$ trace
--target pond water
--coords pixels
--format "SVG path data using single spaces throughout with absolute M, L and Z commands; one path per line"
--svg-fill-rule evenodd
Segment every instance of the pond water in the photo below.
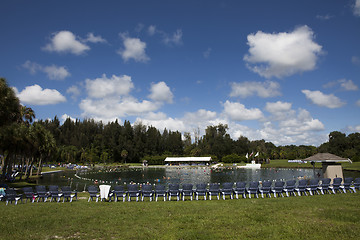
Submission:
M 73 189 L 77 189 L 79 191 L 83 191 L 87 186 L 92 185 L 96 181 L 100 184 L 119 185 L 125 185 L 131 182 L 140 184 L 148 182 L 152 184 L 162 184 L 177 183 L 181 184 L 186 183 L 191 183 L 195 185 L 199 183 L 218 183 L 244 181 L 246 182 L 271 180 L 272 181 L 280 180 L 285 181 L 293 179 L 308 178 L 322 178 L 321 169 L 316 169 L 315 172 L 311 169 L 285 169 L 281 168 L 259 169 L 237 169 L 233 168 L 213 169 L 206 167 L 191 168 L 169 167 L 165 168 L 131 168 L 114 171 L 80 171 L 82 172 L 68 171 L 48 174 L 44 174 L 42 179 L 38 180 L 37 184 L 52 185 L 50 184 L 61 185 L 71 185 Z M 360 177 L 360 172 L 344 171 L 344 177 Z

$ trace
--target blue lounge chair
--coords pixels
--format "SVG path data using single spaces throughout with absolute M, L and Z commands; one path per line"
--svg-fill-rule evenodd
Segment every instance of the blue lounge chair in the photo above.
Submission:
M 277 196 L 281 196 L 284 197 L 284 194 L 283 196 L 285 182 L 281 181 L 276 181 L 275 184 L 274 189 L 272 190 L 274 194 L 275 199 Z M 294 195 L 293 189 L 292 192 Z
M 42 185 L 39 185 L 35 187 L 37 196 L 38 196 L 37 202 L 39 202 L 42 198 L 43 202 L 46 202 L 48 197 L 49 196 L 47 190 L 46 192 L 46 187 Z
M 247 188 L 247 192 L 249 196 L 250 199 L 252 194 L 254 195 L 254 197 L 258 198 L 259 186 L 259 182 L 252 181 L 254 182 L 250 182 L 250 185 L 248 189 Z
M 193 184 L 183 184 L 182 187 L 182 193 L 181 191 L 182 196 L 182 200 L 185 201 L 185 197 L 188 196 L 189 196 L 191 201 L 192 201 L 193 197 Z
M 117 202 L 120 197 L 122 197 L 123 202 L 125 202 L 126 194 L 124 187 L 125 186 L 119 185 L 115 185 L 117 186 L 114 186 L 112 193 L 113 191 L 113 197 L 115 202 Z
M 17 195 L 16 191 L 15 190 L 11 188 L 7 188 L 5 191 L 5 198 L 4 196 L 6 203 L 7 206 L 10 201 L 11 204 L 14 200 L 15 201 L 15 205 L 17 205 L 18 201 L 21 200 L 21 195 Z
M 171 197 L 174 196 L 178 199 L 176 200 L 179 201 L 180 195 L 180 193 L 179 184 L 169 184 L 168 194 L 168 198 L 170 202 L 171 201 Z
M 195 193 L 196 200 L 200 199 L 199 198 L 199 196 L 203 196 L 205 201 L 206 199 L 207 191 L 206 186 L 207 188 L 207 184 L 203 183 L 199 184 L 197 184 L 196 187 L 194 194 Z
M 50 185 L 49 187 L 50 201 L 51 203 L 53 199 L 57 200 L 57 202 L 59 202 L 62 196 L 62 193 L 59 192 L 59 187 L 56 185 Z
M 90 197 L 89 195 L 88 203 L 91 199 L 92 202 L 95 197 L 96 199 L 96 201 L 97 203 L 100 196 L 99 192 L 99 188 L 98 187 L 94 185 L 90 185 L 89 187 L 88 185 L 88 190 Z
M 309 192 L 311 196 L 315 194 L 316 192 L 319 196 L 321 194 L 318 192 L 319 184 L 319 180 L 317 179 L 311 179 L 307 187 L 307 191 Z
M 292 196 L 290 195 L 296 196 L 295 192 L 295 188 L 296 180 L 288 180 L 287 182 L 286 180 L 286 185 L 284 189 L 285 194 L 286 192 L 287 197 Z
M 166 201 L 166 194 L 167 194 L 165 189 L 165 185 L 159 184 L 160 185 L 156 185 L 155 188 L 155 200 L 157 201 L 159 196 L 164 197 L 164 201 Z
M 300 180 L 299 180 L 297 188 L 295 189 L 298 193 L 299 196 L 302 196 L 304 193 L 307 197 L 306 187 L 307 189 L 307 181 L 306 179 L 302 179 Z
M 334 178 L 333 181 L 332 186 L 328 187 L 332 190 L 332 192 L 335 194 L 338 190 L 341 194 L 342 192 L 340 188 L 342 182 L 342 178 Z
M 325 178 L 321 180 L 321 184 L 318 189 L 319 189 L 322 194 L 325 194 L 326 191 L 328 193 L 331 194 L 329 190 L 329 188 L 331 180 L 330 178 Z
M 264 198 L 264 193 L 266 197 L 267 196 L 271 198 L 271 190 L 272 182 L 268 181 L 264 181 L 263 183 L 262 181 L 262 185 L 260 189 L 259 190 L 260 194 L 261 193 L 262 198 Z
M 234 193 L 234 195 L 235 193 L 237 200 L 239 195 L 240 195 L 244 198 L 246 198 L 246 182 L 236 182 L 235 184 L 235 188 L 233 189 Z
M 24 187 L 23 189 L 22 187 L 23 193 L 24 193 L 23 198 L 26 198 L 26 203 L 29 198 L 32 203 L 35 201 L 35 200 L 37 196 L 36 195 L 34 192 L 32 187 Z
M 224 184 L 223 182 L 223 187 L 220 191 L 220 193 L 223 197 L 224 201 L 225 200 L 227 195 L 229 195 L 231 200 L 232 198 L 233 200 L 233 187 L 234 183 L 232 182 L 225 182 Z
M 354 190 L 356 193 L 356 189 L 360 190 L 360 178 L 356 178 L 354 181 L 353 186 L 354 184 Z
M 217 196 L 218 201 L 219 199 L 220 189 L 220 185 L 217 183 L 211 183 L 209 187 L 208 193 L 209 199 L 210 201 L 212 196 Z
M 128 184 L 127 187 L 127 191 L 128 201 L 131 201 L 131 198 L 134 197 L 136 198 L 136 201 L 140 201 L 139 200 L 140 193 L 139 186 L 138 184 Z
M 72 202 L 72 201 L 74 197 L 77 198 L 77 193 L 76 191 L 72 191 L 70 186 L 62 186 L 61 189 L 63 196 L 62 195 L 63 199 L 63 202 L 67 201 Z
M 352 187 L 351 187 L 353 180 L 353 178 L 352 177 L 348 177 L 344 179 L 344 182 L 342 186 L 339 187 L 343 190 L 343 191 L 345 194 L 347 189 L 350 192 L 355 192 L 355 189 Z
M 154 190 L 153 192 L 153 188 L 152 185 L 148 184 L 144 184 L 146 185 L 142 185 L 141 194 L 141 200 L 144 201 L 144 198 L 147 197 L 149 198 L 149 201 L 152 201 Z

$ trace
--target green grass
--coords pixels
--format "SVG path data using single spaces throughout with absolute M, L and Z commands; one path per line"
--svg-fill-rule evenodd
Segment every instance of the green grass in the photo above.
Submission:
M 312 166 L 310 162 L 304 163 L 289 163 L 288 160 L 271 160 L 269 164 L 262 164 L 262 168 L 312 168 Z M 353 170 L 360 171 L 360 162 L 354 162 L 352 163 L 342 163 L 343 169 L 346 170 Z M 322 167 L 322 163 L 315 163 L 315 168 L 320 168 Z
M 357 205 L 360 201 L 360 193 L 300 197 L 226 200 L 171 202 L 98 202 L 88 202 L 82 199 L 72 203 L 32 203 L 5 206 L 4 202 L 0 203 L 1 212 L 0 223 L 0 239 L 360 239 L 360 209 Z

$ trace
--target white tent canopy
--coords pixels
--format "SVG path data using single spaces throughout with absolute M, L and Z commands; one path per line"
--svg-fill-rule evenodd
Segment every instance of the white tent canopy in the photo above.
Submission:
M 211 157 L 167 157 L 165 160 L 165 162 L 210 162 L 212 160 Z

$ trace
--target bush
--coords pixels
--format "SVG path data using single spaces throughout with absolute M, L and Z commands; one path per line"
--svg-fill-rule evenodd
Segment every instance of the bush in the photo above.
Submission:
M 222 160 L 225 163 L 241 163 L 239 162 L 244 161 L 244 159 L 240 156 L 234 153 L 223 157 Z
M 142 159 L 141 162 L 143 162 L 143 160 L 146 160 L 149 166 L 150 165 L 164 165 L 164 160 L 165 160 L 167 156 L 162 156 L 164 155 L 160 156 L 159 155 L 155 156 L 147 156 Z

